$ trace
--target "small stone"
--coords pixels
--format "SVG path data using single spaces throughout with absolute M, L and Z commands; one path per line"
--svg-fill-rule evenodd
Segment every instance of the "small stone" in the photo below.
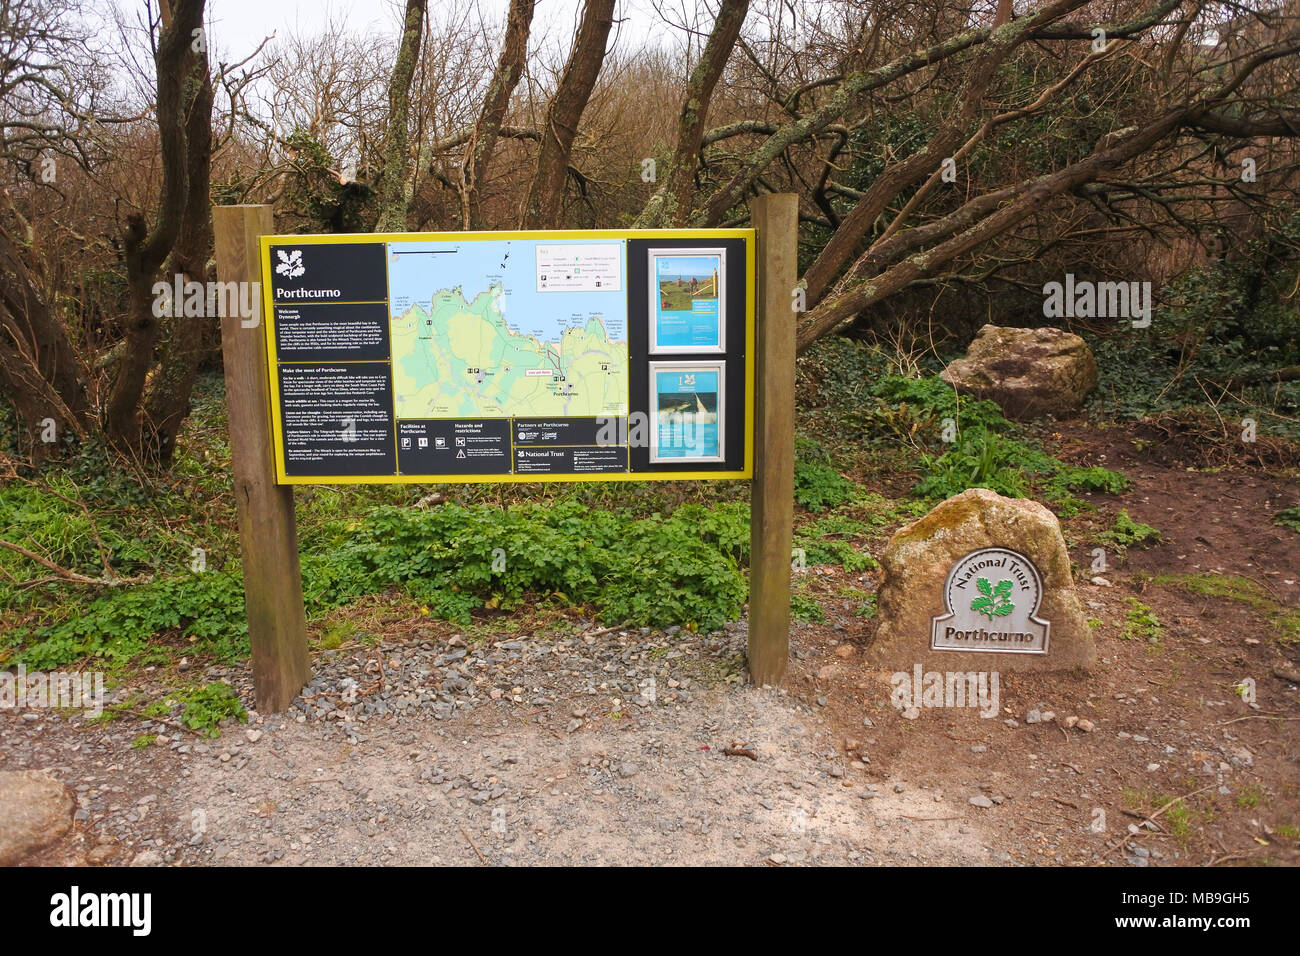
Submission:
M 1079 723 L 1079 719 L 1076 715 L 1066 716 L 1064 723 L 1065 727 L 1068 729 L 1075 727 Z
M 634 776 L 638 773 L 639 769 L 636 764 L 629 762 L 623 762 L 619 768 L 619 775 L 624 778 L 629 778 Z
M 114 843 L 101 843 L 86 853 L 86 862 L 91 864 L 98 865 L 105 863 L 119 852 L 119 848 Z
M 787 858 L 785 855 L 778 853 L 773 853 L 766 859 L 774 865 L 781 865 L 787 862 Z
M 1035 724 L 1042 721 L 1042 715 L 1040 711 L 1036 709 L 1032 709 L 1027 714 L 1025 722 L 1028 724 Z
M 139 867 L 150 866 L 160 866 L 163 862 L 162 856 L 157 850 L 149 849 L 136 854 L 132 860 L 130 865 Z
M 1085 733 L 1091 733 L 1095 728 L 1094 724 L 1090 719 L 1082 718 L 1078 720 L 1076 727 L 1081 731 Z
M 971 753 L 983 753 L 987 751 L 987 745 L 972 745 L 970 749 Z
M 912 720 L 917 719 L 920 715 L 920 709 L 916 707 L 911 707 L 901 711 L 901 716 L 905 719 Z
M 1095 576 L 1090 579 L 1090 583 L 1096 586 L 1105 587 L 1111 587 L 1112 585 L 1110 581 L 1101 576 Z
M 904 792 L 904 788 L 902 784 L 895 784 L 894 789 L 894 793 L 900 793 Z
M 1294 665 L 1287 662 L 1283 662 L 1272 667 L 1272 675 L 1284 681 L 1292 683 L 1300 684 L 1300 669 Z
M 968 801 L 971 805 L 982 808 L 991 808 L 994 806 L 994 802 L 989 798 L 982 795 L 970 797 Z
M 263 737 L 263 731 L 254 729 L 250 729 L 245 732 L 245 736 L 249 743 L 256 743 Z
M 847 753 L 852 753 L 858 751 L 860 748 L 860 741 L 852 738 L 846 738 L 843 743 L 844 749 Z

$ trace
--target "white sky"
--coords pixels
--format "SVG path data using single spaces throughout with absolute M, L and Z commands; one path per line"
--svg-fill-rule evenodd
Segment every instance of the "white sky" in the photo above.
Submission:
M 291 33 L 319 36 L 328 21 L 342 22 L 358 33 L 381 32 L 396 37 L 405 3 L 401 0 L 208 0 L 207 10 L 213 44 L 223 59 L 241 59 L 274 30 L 280 39 Z M 532 31 L 533 39 L 544 37 L 567 45 L 571 38 L 583 0 L 538 0 Z M 655 11 L 655 0 L 619 0 L 615 15 L 625 22 L 616 25 L 620 38 L 643 40 L 648 36 L 663 36 L 678 32 L 666 26 Z M 482 19 L 492 25 L 495 35 L 501 34 L 510 0 L 430 0 L 430 18 L 435 24 L 451 14 L 460 14 L 467 8 L 477 8 Z M 661 0 L 660 6 L 677 12 L 713 7 L 704 0 Z M 130 10 L 138 9 L 143 0 L 114 0 L 117 6 Z

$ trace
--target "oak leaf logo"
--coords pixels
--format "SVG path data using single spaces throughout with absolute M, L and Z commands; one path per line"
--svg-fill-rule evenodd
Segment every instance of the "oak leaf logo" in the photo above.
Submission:
M 979 577 L 976 582 L 980 595 L 973 600 L 970 610 L 988 616 L 990 620 L 996 617 L 1004 617 L 1013 612 L 1015 606 L 1010 600 L 1013 582 L 1007 579 L 1000 580 L 996 586 L 991 585 L 987 578 Z
M 275 268 L 275 272 L 293 279 L 302 276 L 305 272 L 305 267 L 302 262 L 302 250 L 294 250 L 288 253 L 277 249 L 277 255 L 280 261 Z

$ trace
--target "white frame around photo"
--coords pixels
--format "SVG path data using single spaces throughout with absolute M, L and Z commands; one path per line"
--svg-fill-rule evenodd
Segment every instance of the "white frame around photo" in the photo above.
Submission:
M 649 362 L 649 405 L 650 415 L 649 444 L 649 463 L 724 463 L 726 454 L 725 414 L 726 396 L 726 363 L 724 359 L 697 361 L 673 361 Z M 718 377 L 717 400 L 717 418 L 718 456 L 661 456 L 659 452 L 659 397 L 657 377 L 660 372 L 683 373 L 693 371 L 716 372 Z
M 668 248 L 661 247 L 648 249 L 649 290 L 648 337 L 650 355 L 713 354 L 722 354 L 726 352 L 726 333 L 727 319 L 725 299 L 726 293 L 726 267 L 727 251 L 723 246 L 710 247 Z M 679 258 L 692 256 L 716 256 L 718 260 L 717 303 L 718 340 L 716 345 L 663 345 L 658 342 L 660 293 L 658 260 L 662 258 Z

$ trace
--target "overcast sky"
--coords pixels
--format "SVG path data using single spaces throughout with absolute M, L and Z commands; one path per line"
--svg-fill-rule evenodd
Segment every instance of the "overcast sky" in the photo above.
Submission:
M 281 39 L 290 33 L 319 36 L 328 22 L 342 23 L 358 33 L 379 31 L 396 36 L 405 4 L 399 0 L 209 0 L 207 9 L 214 43 L 223 58 L 242 58 L 274 30 Z M 619 42 L 636 41 L 639 46 L 648 39 L 670 37 L 673 32 L 657 14 L 655 0 L 618 0 L 616 15 L 622 22 L 616 26 Z M 532 31 L 534 37 L 568 43 L 572 36 L 582 0 L 538 0 Z M 493 25 L 496 35 L 501 33 L 510 0 L 430 0 L 430 19 L 436 23 L 475 7 L 482 19 Z M 676 13 L 714 7 L 704 0 L 660 0 L 659 7 Z M 142 0 L 115 0 L 119 8 L 138 9 Z

